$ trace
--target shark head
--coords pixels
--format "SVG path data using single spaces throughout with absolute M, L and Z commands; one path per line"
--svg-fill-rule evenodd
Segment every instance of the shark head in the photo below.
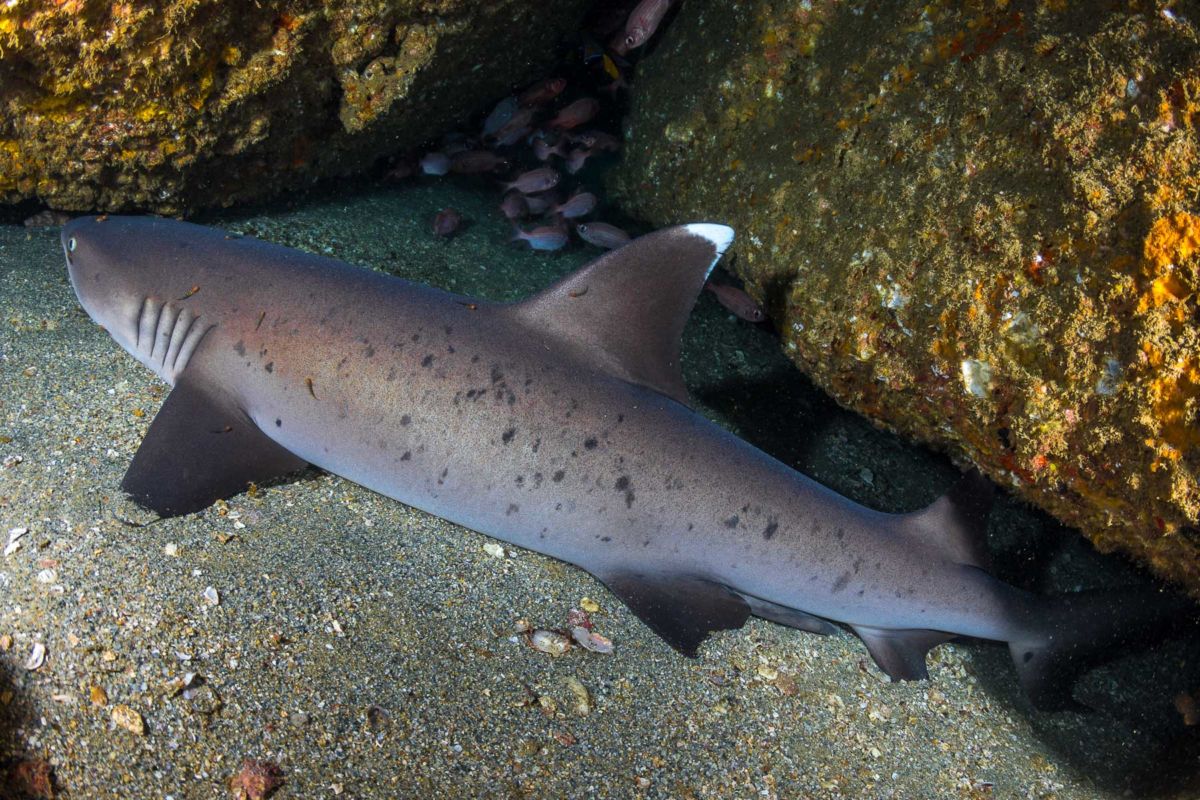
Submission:
M 176 236 L 145 236 L 148 227 L 161 226 L 169 230 L 170 221 L 150 218 L 100 216 L 76 218 L 63 227 L 61 239 L 71 283 L 81 304 L 93 320 L 105 329 L 122 347 L 172 385 L 207 329 L 200 304 L 191 300 L 201 279 L 193 264 L 186 271 L 178 266 L 192 244 Z

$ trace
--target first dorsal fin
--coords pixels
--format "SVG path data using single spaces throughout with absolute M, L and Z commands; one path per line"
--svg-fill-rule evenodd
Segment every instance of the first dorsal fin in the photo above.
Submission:
M 724 225 L 701 223 L 668 228 L 641 237 L 601 257 L 512 308 L 534 331 L 545 333 L 568 345 L 580 356 L 607 373 L 653 389 L 686 404 L 688 400 L 680 368 L 680 338 L 688 315 L 710 272 L 732 240 L 734 230 Z
M 973 469 L 966 474 L 944 495 L 927 507 L 907 515 L 906 527 L 923 542 L 932 544 L 959 563 L 979 567 L 986 567 L 988 563 L 985 541 L 987 522 L 993 499 L 994 487 L 978 470 Z

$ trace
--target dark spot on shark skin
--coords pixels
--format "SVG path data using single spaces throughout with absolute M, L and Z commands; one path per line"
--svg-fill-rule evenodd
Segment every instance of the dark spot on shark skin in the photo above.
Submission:
M 506 512 L 506 516 L 519 512 L 519 505 L 514 503 L 510 503 L 507 508 Z
M 839 528 L 835 534 L 837 540 L 842 541 L 845 536 L 845 529 Z
M 411 422 L 411 416 L 408 414 L 404 414 L 400 419 L 400 426 L 408 426 Z
M 553 473 L 552 478 L 552 482 L 558 483 L 562 481 L 565 476 L 565 470 L 558 470 Z
M 591 450 L 596 448 L 598 445 L 598 440 L 594 437 L 590 437 L 584 441 L 584 445 L 585 449 Z
M 863 559 L 860 557 L 855 559 L 852 566 L 853 571 L 855 575 L 859 574 Z
M 240 356 L 245 356 L 246 350 L 243 340 L 238 340 L 233 349 Z
M 623 422 L 624 420 L 624 415 L 622 414 L 618 414 L 617 418 L 617 422 L 618 424 Z
M 490 379 L 493 384 L 497 384 L 502 382 L 504 377 L 498 366 L 500 365 L 492 365 L 490 375 Z
M 477 363 L 480 359 L 480 357 L 477 353 L 470 358 L 471 363 Z
M 444 468 L 441 473 L 437 481 L 437 485 L 443 485 L 446 477 L 448 473 L 448 468 Z
M 865 589 L 860 589 L 857 593 L 856 592 L 857 596 L 862 597 L 865 593 Z
M 336 364 L 336 369 L 341 370 L 348 362 L 348 357 L 344 357 Z
M 537 437 L 531 447 L 532 452 L 537 453 L 540 447 L 541 443 L 541 439 Z
M 727 519 L 723 521 L 726 528 L 730 529 L 734 529 L 738 527 L 740 520 L 739 516 L 736 514 Z
M 694 528 L 694 523 L 689 523 L 687 527 L 687 531 L 692 531 Z
M 275 422 L 276 427 L 281 427 L 282 423 L 281 419 L 277 418 Z
M 410 337 L 411 341 L 415 343 L 420 341 L 420 334 L 415 333 Z
M 619 477 L 615 483 L 614 488 L 620 492 L 624 492 L 624 497 L 627 508 L 631 508 L 635 499 L 635 494 L 630 488 L 630 480 L 627 474 Z
M 846 587 L 850 579 L 850 574 L 848 571 L 842 573 L 832 585 L 832 593 L 838 593 Z
M 395 380 L 397 373 L 395 367 L 390 368 L 386 376 L 386 380 L 390 382 Z
M 611 536 L 603 536 L 599 539 L 603 542 L 611 542 Z
M 522 475 L 518 475 L 515 479 L 515 484 L 519 487 L 524 484 L 525 477 Z
M 374 357 L 376 351 L 373 346 L 367 345 L 365 352 L 365 356 L 369 359 Z
M 448 354 L 452 354 L 456 353 L 456 349 L 451 345 L 447 345 L 447 352 Z
M 763 531 L 762 535 L 765 540 L 770 540 L 775 534 L 778 529 L 778 524 L 776 521 L 772 520 Z
M 516 431 L 515 427 L 511 427 L 502 434 L 502 442 L 506 445 L 510 443 L 513 439 L 515 435 Z
M 266 372 L 271 373 L 273 372 L 273 361 L 267 363 L 264 368 Z
M 444 327 L 444 331 L 447 336 L 451 335 L 453 332 L 453 327 L 449 325 L 445 325 Z
M 744 514 L 748 513 L 750 508 L 749 504 L 745 504 L 740 510 L 742 514 Z
M 400 461 L 407 461 L 411 459 L 412 455 L 411 451 L 405 451 L 400 458 Z
M 434 358 L 433 354 L 428 354 L 421 360 L 421 366 L 425 368 L 429 367 L 433 364 Z

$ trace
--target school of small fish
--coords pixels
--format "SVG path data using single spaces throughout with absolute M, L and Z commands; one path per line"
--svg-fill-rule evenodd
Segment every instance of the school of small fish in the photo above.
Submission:
M 616 4 L 595 15 L 580 34 L 581 43 L 577 50 L 587 77 L 574 86 L 564 77 L 548 77 L 499 100 L 475 132 L 454 131 L 444 136 L 436 149 L 395 159 L 385 177 L 393 182 L 422 176 L 469 175 L 495 180 L 503 196 L 497 208 L 513 226 L 511 239 L 538 251 L 557 251 L 569 245 L 573 238 L 602 249 L 615 249 L 632 238 L 616 225 L 592 218 L 602 204 L 598 195 L 571 179 L 596 160 L 621 149 L 618 135 L 589 126 L 606 116 L 612 118 L 622 90 L 628 90 L 632 63 L 625 57 L 652 37 L 672 4 L 672 0 L 643 0 L 637 3 Z M 454 209 L 444 209 L 433 219 L 433 235 L 447 239 L 462 229 L 465 220 Z M 607 48 L 599 42 L 611 39 Z

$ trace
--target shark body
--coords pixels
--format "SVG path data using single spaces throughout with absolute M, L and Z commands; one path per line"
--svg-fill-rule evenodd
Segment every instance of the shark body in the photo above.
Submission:
M 399 501 L 508 542 L 573 563 L 595 575 L 673 647 L 691 656 L 710 631 L 740 627 L 751 614 L 822 634 L 843 623 L 860 635 L 878 664 L 895 679 L 924 678 L 926 650 L 959 635 L 1008 642 L 1027 691 L 1046 708 L 1069 704 L 1068 663 L 1083 637 L 1103 639 L 1112 623 L 1078 623 L 1104 618 L 1117 600 L 1048 601 L 1001 582 L 983 570 L 976 537 L 988 512 L 989 494 L 972 478 L 925 510 L 909 514 L 878 513 L 836 494 L 691 411 L 678 367 L 680 332 L 705 279 L 733 237 L 724 225 L 699 224 L 662 230 L 605 255 L 524 302 L 499 304 L 454 295 L 317 256 L 187 223 L 145 218 L 104 217 L 73 220 L 61 234 L 73 286 L 84 308 L 131 354 L 173 386 L 126 475 L 123 487 L 137 502 L 163 515 L 190 513 L 246 487 L 313 464 Z

